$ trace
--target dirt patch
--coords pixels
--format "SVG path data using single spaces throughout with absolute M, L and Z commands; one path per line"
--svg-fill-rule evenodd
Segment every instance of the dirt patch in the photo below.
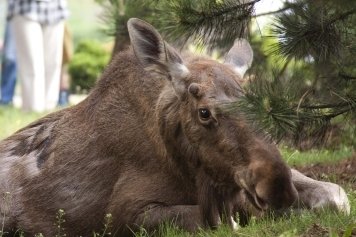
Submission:
M 312 226 L 307 229 L 306 232 L 299 236 L 302 237 L 325 237 L 334 236 L 330 234 L 330 229 L 324 227 L 319 224 L 315 223 L 313 223 Z M 356 235 L 356 228 L 354 229 L 345 236 L 348 236 L 355 237 Z M 337 236 L 344 236 L 345 231 L 344 230 L 340 230 L 342 231 L 334 232 L 332 233 L 337 233 L 336 237 Z
M 314 223 L 311 227 L 307 229 L 307 230 L 303 235 L 302 233 L 301 237 L 325 237 L 329 236 L 329 231 L 325 228 L 318 224 Z
M 303 166 L 297 166 L 296 169 L 311 178 L 318 180 L 333 182 L 343 186 L 344 185 L 350 187 L 354 190 L 356 190 L 356 152 L 349 158 L 335 163 L 327 164 L 323 163 L 319 163 Z
M 349 189 L 356 190 L 356 153 L 354 152 L 352 156 L 346 159 L 337 162 L 331 163 L 318 163 L 302 166 L 294 167 L 298 170 L 309 177 L 318 180 L 326 181 L 336 183 L 344 187 Z M 301 236 L 304 237 L 323 237 L 330 236 L 330 229 L 323 226 L 317 223 L 313 223 Z M 345 231 L 346 230 L 339 229 L 335 230 L 338 236 L 343 236 Z M 348 236 L 356 237 L 356 228 L 354 228 Z

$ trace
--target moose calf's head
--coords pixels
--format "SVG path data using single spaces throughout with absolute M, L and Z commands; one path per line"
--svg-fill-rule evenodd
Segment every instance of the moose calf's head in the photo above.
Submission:
M 243 93 L 240 83 L 245 72 L 251 64 L 253 55 L 250 45 L 244 40 L 237 40 L 226 56 L 224 64 L 213 60 L 204 58 L 190 57 L 184 59 L 170 45 L 166 43 L 152 26 L 138 19 L 129 19 L 128 28 L 134 53 L 146 71 L 165 80 L 165 84 L 156 104 L 156 114 L 161 136 L 168 152 L 176 162 L 187 163 L 191 174 L 198 171 L 204 173 L 212 186 L 238 190 L 243 189 L 258 208 L 264 209 L 269 206 L 276 209 L 290 206 L 296 198 L 296 192 L 291 180 L 291 174 L 289 169 L 282 160 L 276 147 L 259 138 L 242 115 L 237 112 L 228 113 L 225 106 L 232 102 L 236 102 Z

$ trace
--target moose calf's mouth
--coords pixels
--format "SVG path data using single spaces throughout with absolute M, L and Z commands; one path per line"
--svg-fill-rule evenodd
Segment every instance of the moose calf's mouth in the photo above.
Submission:
M 245 190 L 243 190 L 246 195 L 248 199 L 258 210 L 263 211 L 267 210 L 269 205 L 268 204 L 268 203 L 261 198 L 256 194 L 253 194 L 249 192 L 250 191 L 243 189 Z
M 266 203 L 263 199 L 262 199 L 256 195 L 254 195 L 254 199 L 257 206 L 262 210 L 266 210 L 268 207 L 267 201 Z

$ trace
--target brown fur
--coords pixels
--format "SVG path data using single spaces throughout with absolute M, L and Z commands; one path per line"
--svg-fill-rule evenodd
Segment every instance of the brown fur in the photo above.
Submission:
M 163 73 L 169 67 L 160 61 L 161 49 L 141 50 L 154 54 L 154 59 L 150 58 L 140 62 L 137 47 L 135 53 L 131 50 L 118 54 L 106 69 L 98 83 L 87 98 L 78 105 L 50 114 L 22 129 L 0 143 L 0 194 L 8 192 L 10 196 L 8 203 L 0 203 L 1 218 L 5 214 L 5 231 L 20 228 L 30 235 L 41 232 L 46 236 L 55 236 L 55 215 L 58 209 L 64 209 L 66 221 L 63 225 L 68 236 L 90 236 L 93 231 L 100 231 L 105 213 L 111 213 L 113 217 L 113 233 L 119 236 L 131 235 L 140 226 L 153 231 L 163 221 L 174 222 L 185 230 L 193 231 L 202 226 L 215 227 L 220 221 L 233 215 L 237 192 L 246 191 L 259 208 L 282 208 L 290 206 L 296 198 L 296 192 L 292 184 L 290 171 L 282 160 L 276 148 L 257 136 L 241 116 L 234 116 L 224 113 L 221 104 L 238 99 L 242 92 L 238 81 L 242 79 L 230 67 L 209 59 L 182 59 L 190 72 L 175 85 L 174 76 Z M 203 107 L 211 111 L 213 119 L 204 122 L 199 119 L 198 110 Z M 180 58 L 166 45 L 166 59 L 179 62 Z M 149 44 L 163 44 L 158 35 L 149 37 Z M 188 88 L 193 82 L 199 85 L 199 93 L 189 93 Z M 153 34 L 148 26 L 136 27 L 143 35 Z M 154 61 L 155 67 L 151 69 L 162 73 L 144 71 L 145 64 Z

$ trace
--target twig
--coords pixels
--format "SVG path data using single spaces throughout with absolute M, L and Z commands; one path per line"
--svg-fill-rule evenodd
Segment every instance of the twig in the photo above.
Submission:
M 283 12 L 292 8 L 292 6 L 289 6 L 285 7 L 275 11 L 273 11 L 262 13 L 252 16 L 253 17 L 257 18 L 258 17 L 269 15 L 278 13 Z

